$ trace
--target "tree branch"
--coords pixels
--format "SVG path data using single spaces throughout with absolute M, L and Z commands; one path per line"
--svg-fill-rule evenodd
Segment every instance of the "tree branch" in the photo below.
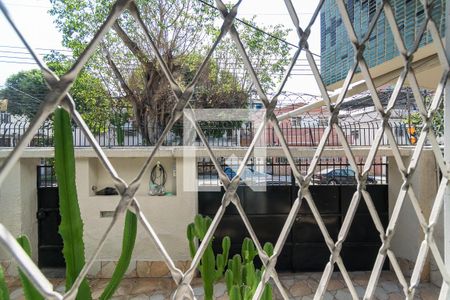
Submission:
M 122 89 L 123 89 L 127 96 L 132 98 L 133 102 L 137 103 L 139 101 L 135 95 L 126 82 L 124 78 L 120 72 L 117 66 L 112 59 L 110 54 L 106 47 L 103 47 L 103 48 L 106 58 L 108 64 L 111 68 L 114 74 L 118 80 Z
M 126 33 L 120 25 L 117 19 L 113 26 L 113 28 L 119 37 L 123 42 L 128 49 L 133 53 L 142 65 L 147 66 L 151 63 L 148 58 L 145 54 L 140 48 Z

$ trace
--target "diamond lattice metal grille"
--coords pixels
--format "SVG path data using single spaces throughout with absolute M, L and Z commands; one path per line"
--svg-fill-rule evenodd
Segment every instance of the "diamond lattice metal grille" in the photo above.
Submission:
M 32 138 L 33 134 L 57 106 L 62 106 L 71 113 L 73 120 L 83 131 L 104 167 L 114 181 L 120 196 L 112 221 L 71 289 L 64 294 L 56 292 L 51 284 L 22 250 L 5 227 L 0 224 L 0 243 L 12 256 L 42 294 L 48 299 L 74 299 L 82 281 L 93 264 L 111 230 L 127 209 L 133 210 L 165 261 L 177 286 L 173 299 L 194 298 L 191 282 L 201 258 L 217 227 L 226 209 L 230 204 L 236 207 L 258 251 L 259 256 L 265 267 L 262 277 L 253 299 L 260 299 L 265 285 L 271 278 L 284 298 L 288 300 L 288 295 L 280 281 L 275 270 L 276 263 L 302 203 L 306 201 L 312 212 L 330 252 L 330 256 L 315 294 L 315 299 L 323 299 L 335 265 L 339 269 L 353 298 L 358 300 L 358 294 L 341 257 L 341 250 L 350 228 L 359 203 L 365 201 L 382 243 L 363 299 L 372 299 L 385 259 L 388 258 L 402 286 L 405 298 L 413 299 L 426 258 L 430 251 L 436 261 L 444 281 L 442 298 L 450 283 L 450 275 L 434 239 L 433 230 L 444 203 L 444 193 L 448 185 L 449 177 L 448 169 L 431 125 L 433 117 L 441 103 L 450 68 L 447 54 L 437 27 L 431 15 L 432 1 L 422 0 L 425 18 L 412 50 L 406 49 L 394 16 L 391 1 L 379 1 L 366 33 L 362 38 L 358 38 L 351 22 L 344 0 L 336 0 L 340 15 L 355 51 L 354 62 L 337 97 L 331 97 L 326 90 L 314 57 L 308 47 L 308 39 L 312 33 L 311 28 L 316 21 L 325 1 L 320 0 L 306 28 L 302 28 L 291 0 L 285 0 L 285 6 L 295 27 L 299 40 L 298 47 L 274 96 L 270 97 L 265 93 L 233 23 L 242 0 L 238 1 L 229 10 L 221 0 L 214 1 L 223 19 L 220 33 L 190 84 L 185 89 L 178 85 L 153 41 L 152 34 L 145 25 L 135 4 L 130 0 L 118 0 L 101 27 L 72 67 L 66 74 L 59 78 L 43 63 L 15 25 L 1 0 L 0 7 L 4 15 L 40 67 L 51 89 L 19 144 L 15 147 L 1 166 L 0 175 L 1 184 Z M 227 33 L 231 37 L 237 48 L 249 73 L 259 97 L 266 109 L 264 118 L 234 177 L 229 181 L 192 112 L 186 115 L 201 138 L 226 190 L 219 209 L 188 270 L 183 273 L 175 264 L 147 218 L 142 211 L 135 194 L 141 183 L 144 175 L 167 134 L 186 109 L 199 79 L 216 47 Z M 116 171 L 83 120 L 68 92 L 75 78 L 111 28 L 114 22 L 126 9 L 145 34 L 177 100 L 169 122 L 148 158 L 132 182 L 125 182 Z M 357 71 L 361 72 L 381 121 L 363 169 L 356 177 L 357 186 L 336 241 L 332 240 L 308 187 L 333 127 L 339 137 L 342 148 L 353 170 L 358 170 L 354 154 L 339 123 L 338 114 L 354 75 Z M 300 189 L 274 248 L 274 253 L 270 258 L 266 255 L 244 211 L 236 191 L 245 167 L 267 123 L 272 125 Z M 296 167 L 295 161 L 278 122 L 294 114 L 300 115 L 308 111 L 308 107 L 278 116 L 274 112 L 278 99 L 301 52 L 305 52 L 310 67 L 321 92 L 322 102 L 311 105 L 311 109 L 323 103 L 331 113 L 328 124 L 317 148 L 306 175 L 302 176 Z M 387 106 L 383 107 L 364 56 L 365 47 L 379 18 L 383 13 L 387 20 L 403 62 L 404 68 L 398 78 Z M 403 180 L 390 221 L 386 229 L 382 225 L 371 197 L 366 190 L 367 177 L 384 135 L 388 138 L 389 144 Z M 403 161 L 389 121 L 397 96 L 406 81 L 411 87 L 424 124 L 411 159 L 407 165 Z M 407 281 L 390 246 L 406 195 L 410 199 L 423 230 L 424 236 L 411 279 Z M 443 176 L 434 202 L 430 218 L 426 219 L 422 212 L 411 181 L 427 139 L 430 143 Z M 442 75 L 430 107 L 426 106 L 420 92 L 416 76 L 411 61 L 425 32 L 430 33 L 442 67 Z

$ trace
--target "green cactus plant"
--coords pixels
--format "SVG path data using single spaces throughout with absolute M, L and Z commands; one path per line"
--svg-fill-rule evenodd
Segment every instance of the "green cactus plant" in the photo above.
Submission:
M 0 264 L 0 300 L 9 300 L 9 293 L 2 266 Z
M 228 262 L 228 268 L 225 273 L 225 280 L 228 294 L 230 299 L 243 300 L 248 300 L 252 298 L 261 279 L 262 270 L 256 269 L 254 265 L 254 259 L 257 255 L 257 251 L 252 240 L 248 238 L 245 238 L 242 245 L 241 255 L 237 254 Z M 266 284 L 261 300 L 272 300 L 272 289 L 270 285 Z M 273 254 L 273 245 L 267 242 L 264 246 L 264 250 L 269 257 Z
M 75 179 L 75 160 L 73 143 L 71 122 L 69 113 L 60 107 L 54 113 L 55 160 L 55 168 L 58 185 L 61 222 L 59 228 L 59 232 L 63 240 L 63 253 L 66 264 L 66 289 L 69 290 L 72 286 L 85 264 L 84 246 L 83 237 L 83 222 L 81 216 L 78 200 Z M 81 300 L 92 299 L 91 289 L 86 279 L 84 279 L 79 287 L 76 299 Z
M 25 299 L 30 300 L 39 300 L 44 299 L 36 289 L 27 277 L 22 271 L 19 267 L 18 272 L 19 270 L 19 277 L 23 288 Z M 31 257 L 31 247 L 30 242 L 27 236 L 23 235 L 20 235 L 17 239 L 17 241 L 28 255 L 29 256 Z
M 205 300 L 209 300 L 213 299 L 214 293 L 214 283 L 223 278 L 224 271 L 227 266 L 231 241 L 229 237 L 224 237 L 222 241 L 222 253 L 215 255 L 212 246 L 212 241 L 209 242 L 199 264 L 199 269 L 203 284 L 204 290 Z M 194 218 L 194 222 L 188 225 L 187 230 L 187 235 L 191 257 L 193 258 L 198 250 L 197 246 L 197 242 L 201 242 L 204 238 L 208 229 L 212 222 L 211 218 L 198 215 Z
M 68 290 L 72 285 L 85 263 L 84 254 L 83 231 L 83 222 L 81 216 L 76 190 L 75 177 L 75 163 L 73 143 L 72 130 L 69 113 L 61 108 L 55 111 L 54 118 L 55 146 L 55 165 L 56 173 L 59 189 L 61 224 L 59 229 L 63 239 L 64 247 L 63 253 L 66 263 L 66 289 Z M 130 263 L 135 243 L 137 231 L 137 217 L 133 212 L 127 211 L 124 224 L 122 248 L 119 260 L 114 271 L 111 279 L 100 297 L 101 300 L 106 300 L 111 298 L 118 287 Z M 86 279 L 82 283 L 78 292 L 77 299 L 91 299 L 92 297 L 90 288 Z M 30 299 L 39 299 L 33 297 Z

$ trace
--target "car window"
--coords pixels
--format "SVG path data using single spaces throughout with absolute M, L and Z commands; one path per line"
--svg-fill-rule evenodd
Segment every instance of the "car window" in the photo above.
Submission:
M 340 171 L 338 170 L 334 170 L 330 172 L 330 175 L 335 176 L 340 176 Z
M 348 176 L 354 177 L 355 176 L 355 172 L 353 170 L 349 169 L 347 170 Z

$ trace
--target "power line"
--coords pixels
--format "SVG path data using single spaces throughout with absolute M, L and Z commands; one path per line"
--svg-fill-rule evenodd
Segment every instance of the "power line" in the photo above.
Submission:
M 26 55 L 30 55 L 30 53 L 28 52 L 12 51 L 6 50 L 1 50 L 0 48 L 0 53 L 6 53 Z
M 44 50 L 51 51 L 64 52 L 68 52 L 72 53 L 72 50 L 68 49 L 64 49 L 46 48 L 34 48 L 34 50 Z M 29 50 L 26 47 L 22 46 L 3 45 L 0 45 L 0 48 L 5 48 L 20 49 Z
M 29 57 L 32 57 L 30 53 L 28 52 L 14 51 L 4 50 L 0 49 L 0 54 L 15 55 L 21 55 Z M 39 54 L 37 55 L 44 56 L 52 53 L 50 52 L 44 52 L 40 51 L 36 53 Z M 71 55 L 66 55 L 69 57 L 71 57 Z
M 247 26 L 248 26 L 253 29 L 271 37 L 286 44 L 296 48 L 298 49 L 299 48 L 298 46 L 283 39 L 278 37 L 259 28 L 241 19 L 237 18 L 234 19 L 236 20 Z M 217 11 L 219 11 L 219 9 L 212 5 L 208 3 L 203 0 L 196 0 L 198 1 L 209 7 L 214 9 Z M 315 56 L 320 57 L 320 55 L 310 52 Z
M 41 103 L 43 100 L 36 97 L 27 93 L 12 86 L 8 85 L 4 86 L 7 88 L 10 88 L 21 94 L 22 94 L 28 97 L 36 103 Z
M 10 61 L 0 60 L 0 63 L 4 63 L 19 64 L 24 64 L 37 65 L 37 63 L 35 62 L 18 61 Z
M 35 60 L 31 57 L 22 57 L 8 56 L 0 55 L 0 58 L 7 58 L 16 59 L 31 60 Z

